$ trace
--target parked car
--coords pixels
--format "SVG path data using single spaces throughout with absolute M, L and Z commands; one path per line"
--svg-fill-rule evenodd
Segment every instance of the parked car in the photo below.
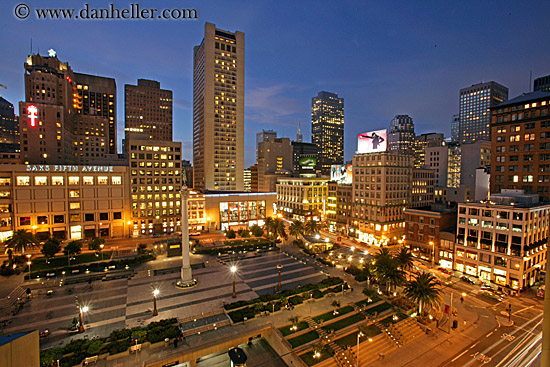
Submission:
M 40 338 L 44 338 L 46 337 L 50 334 L 49 329 L 44 329 L 44 330 L 39 332 L 39 336 Z
M 475 281 L 470 278 L 466 276 L 461 276 L 460 279 L 465 282 L 471 284 L 475 284 Z

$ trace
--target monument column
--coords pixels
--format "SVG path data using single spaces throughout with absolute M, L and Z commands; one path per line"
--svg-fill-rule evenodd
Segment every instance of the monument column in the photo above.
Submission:
M 181 193 L 181 226 L 182 240 L 181 244 L 182 258 L 181 279 L 177 282 L 177 286 L 183 288 L 192 286 L 196 284 L 196 280 L 192 276 L 192 272 L 190 264 L 189 245 L 188 204 L 189 192 L 187 187 L 183 186 Z

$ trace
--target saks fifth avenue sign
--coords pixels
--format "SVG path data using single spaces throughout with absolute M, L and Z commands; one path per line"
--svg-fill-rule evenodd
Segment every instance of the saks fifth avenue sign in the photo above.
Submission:
M 26 171 L 29 172 L 113 172 L 113 166 L 89 166 L 67 165 L 26 165 Z

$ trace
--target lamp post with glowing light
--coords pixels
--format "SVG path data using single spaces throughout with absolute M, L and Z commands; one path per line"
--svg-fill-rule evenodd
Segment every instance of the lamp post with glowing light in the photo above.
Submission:
M 231 266 L 230 270 L 232 274 L 233 280 L 233 285 L 232 298 L 236 298 L 236 276 L 237 268 L 234 264 L 233 266 Z
M 359 355 L 360 341 L 360 337 L 366 336 L 365 335 L 362 331 L 358 331 L 360 332 L 357 335 L 357 353 L 356 362 L 356 366 L 359 367 Z
M 433 241 L 430 241 L 429 243 L 432 247 L 432 267 L 434 266 L 435 262 L 435 245 Z
M 27 263 L 29 271 L 29 280 L 31 280 L 31 256 L 33 255 L 27 254 L 26 256 L 28 260 Z
M 104 258 L 103 255 L 104 244 L 100 244 L 100 248 L 102 260 L 102 262 Z
M 83 333 L 85 330 L 83 323 L 83 313 L 84 313 L 88 312 L 88 308 L 87 306 L 81 307 L 83 306 L 79 306 L 79 333 Z
M 153 316 L 157 316 L 158 315 L 157 304 L 157 297 L 159 293 L 159 290 L 157 289 L 156 288 L 153 292 L 153 304 L 154 302 Z
M 278 287 L 280 291 L 281 288 L 281 273 L 283 266 L 282 264 L 278 264 L 277 266 L 278 274 Z

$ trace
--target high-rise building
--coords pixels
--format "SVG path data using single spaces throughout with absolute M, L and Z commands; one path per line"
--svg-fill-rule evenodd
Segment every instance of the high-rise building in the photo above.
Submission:
M 411 208 L 427 206 L 435 202 L 435 198 L 434 194 L 435 188 L 435 171 L 430 169 L 422 168 L 413 168 L 412 172 L 411 193 L 411 197 L 410 206 Z
M 455 114 L 452 116 L 451 125 L 451 142 L 454 143 L 458 143 L 460 139 L 460 114 Z
M 444 135 L 441 133 L 425 133 L 427 134 L 422 134 L 415 137 L 414 146 L 414 168 L 423 168 L 425 165 L 425 150 L 427 146 L 441 146 L 444 141 Z
M 297 142 L 302 142 L 303 140 L 303 136 L 301 128 L 300 121 L 298 121 L 298 128 L 295 140 Z
M 480 140 L 469 144 L 462 144 L 461 148 L 460 169 L 460 185 L 466 185 L 470 187 L 471 196 L 476 197 L 476 177 L 478 168 L 486 168 L 490 166 L 491 160 L 490 161 L 491 153 L 491 141 Z
M 296 219 L 306 222 L 311 220 L 322 221 L 325 215 L 328 191 L 328 178 L 321 178 L 314 177 L 310 178 L 282 178 L 278 180 L 276 187 L 278 204 L 278 208 L 286 218 L 293 220 Z
M 14 108 L 13 104 L 9 102 L 0 96 L 0 145 L 13 145 L 17 147 L 17 150 L 19 150 L 19 127 L 17 118 L 14 112 Z
M 405 233 L 404 217 L 403 210 L 409 206 L 411 198 L 411 188 L 413 161 L 412 156 L 394 154 L 383 152 L 381 153 L 368 153 L 355 155 L 352 160 L 353 170 L 353 211 L 352 215 L 353 227 L 350 231 L 353 236 L 357 237 L 360 241 L 380 246 L 398 242 Z
M 137 85 L 125 84 L 125 141 L 130 133 L 136 133 L 147 134 L 150 139 L 160 141 L 172 141 L 173 119 L 173 102 L 172 91 L 161 89 L 158 81 L 143 79 L 138 79 Z
M 539 91 L 523 94 L 491 109 L 492 117 L 491 163 L 490 194 L 498 193 L 503 189 L 521 189 L 527 194 L 539 194 L 544 201 L 550 201 L 550 123 L 549 119 L 550 93 Z
M 243 183 L 244 191 L 250 192 L 251 191 L 252 191 L 251 187 L 252 175 L 251 168 L 247 168 L 249 169 L 245 169 L 243 173 L 244 174 L 243 179 Z
M 289 138 L 268 138 L 267 141 L 260 142 L 258 146 L 258 158 L 257 162 L 258 170 L 258 191 L 263 192 L 274 192 L 276 189 L 277 176 L 281 176 L 290 175 L 292 171 L 293 160 L 292 149 Z
M 46 57 L 37 54 L 28 56 L 25 65 L 25 102 L 19 102 L 19 118 L 21 157 L 22 163 L 39 164 L 69 164 L 77 162 L 74 146 L 75 141 L 73 132 L 75 113 L 73 72 L 68 63 L 62 62 L 54 55 Z
M 461 146 L 457 144 L 447 143 L 444 142 L 439 145 L 428 145 L 425 149 L 425 168 L 431 169 L 435 170 L 435 187 L 452 187 L 456 188 L 460 186 L 461 168 Z
M 318 167 L 325 176 L 330 174 L 331 165 L 344 163 L 344 98 L 339 98 L 337 94 L 324 91 L 320 91 L 317 96 L 312 98 L 312 143 L 316 144 L 319 148 L 318 161 Z
M 460 90 L 459 113 L 459 143 L 469 143 L 478 140 L 491 140 L 490 117 L 491 113 L 490 108 L 499 104 L 508 99 L 508 88 L 498 83 L 493 81 L 489 82 L 476 84 Z
M 181 204 L 180 191 L 182 186 L 181 165 L 181 143 L 157 140 L 151 140 L 148 134 L 127 134 L 126 147 L 130 164 L 131 217 L 133 223 L 132 236 L 155 234 L 166 234 L 173 233 L 180 224 L 181 216 Z
M 407 115 L 396 115 L 390 124 L 388 136 L 388 152 L 395 154 L 399 154 L 414 155 L 414 150 L 415 136 L 413 119 Z
M 74 80 L 76 85 L 77 99 L 75 108 L 75 112 L 85 116 L 96 116 L 103 117 L 106 121 L 108 141 L 106 143 L 105 153 L 112 154 L 117 154 L 117 144 L 116 95 L 116 84 L 115 79 L 106 77 L 78 73 L 74 73 Z
M 194 189 L 199 190 L 203 189 L 227 191 L 243 191 L 244 154 L 244 88 L 245 34 L 238 31 L 234 33 L 216 28 L 214 24 L 206 23 L 204 39 L 193 51 L 193 143 Z
M 550 92 L 550 74 L 546 76 L 540 77 L 535 79 L 534 82 L 534 91 Z
M 262 142 L 266 141 L 270 138 L 277 138 L 277 132 L 273 130 L 263 130 L 260 132 L 256 133 L 256 160 L 258 157 L 258 152 L 259 144 Z
M 316 162 L 314 168 L 312 172 L 307 172 L 307 174 L 314 175 L 317 168 L 318 170 L 318 160 L 319 148 L 316 144 L 312 143 L 300 142 L 295 141 L 291 143 L 292 145 L 292 149 L 293 161 L 292 165 L 294 174 L 298 174 L 303 173 L 300 164 L 300 159 L 305 158 L 313 158 Z

